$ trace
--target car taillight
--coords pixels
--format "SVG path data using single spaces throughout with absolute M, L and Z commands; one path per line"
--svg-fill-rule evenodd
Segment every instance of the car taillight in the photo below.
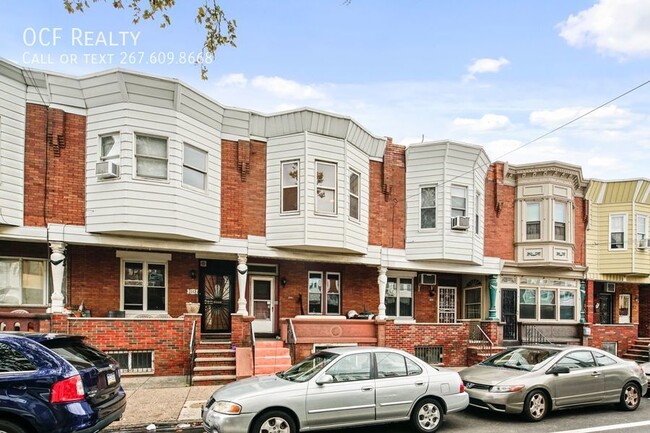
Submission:
M 80 376 L 76 375 L 65 379 L 55 383 L 52 387 L 50 402 L 53 403 L 76 402 L 84 399 L 84 387 Z
M 459 393 L 463 393 L 465 391 L 465 387 L 464 382 L 460 381 L 462 382 L 460 382 Z

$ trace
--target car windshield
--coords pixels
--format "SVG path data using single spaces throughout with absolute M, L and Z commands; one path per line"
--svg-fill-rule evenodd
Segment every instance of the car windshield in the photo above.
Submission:
M 535 369 L 542 363 L 560 351 L 546 348 L 516 348 L 505 351 L 490 358 L 481 363 L 481 365 L 496 367 L 510 368 L 520 370 L 531 371 Z
M 310 379 L 335 359 L 339 355 L 329 352 L 319 352 L 312 355 L 296 364 L 284 372 L 277 373 L 278 377 L 291 381 L 302 382 L 308 381 Z

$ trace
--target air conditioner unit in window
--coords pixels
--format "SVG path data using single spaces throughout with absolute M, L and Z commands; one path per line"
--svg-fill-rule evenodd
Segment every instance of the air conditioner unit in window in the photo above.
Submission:
M 470 217 L 466 216 L 458 216 L 452 218 L 452 224 L 451 228 L 454 230 L 467 230 L 469 229 L 470 221 Z
M 115 178 L 119 176 L 119 166 L 115 162 L 111 161 L 103 161 L 96 164 L 96 176 L 98 179 L 102 179 Z
M 612 293 L 616 292 L 615 291 L 615 283 L 611 282 L 607 282 L 605 285 L 605 292 Z
M 427 285 L 436 285 L 436 274 L 426 273 L 422 273 L 424 274 L 420 274 L 420 284 Z
M 645 249 L 650 248 L 650 239 L 646 239 L 648 238 L 644 239 L 640 239 L 638 242 L 638 248 L 641 249 Z

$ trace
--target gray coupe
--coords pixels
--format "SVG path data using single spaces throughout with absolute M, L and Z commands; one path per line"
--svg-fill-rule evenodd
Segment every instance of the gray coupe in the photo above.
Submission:
M 641 396 L 647 391 L 647 379 L 641 367 L 636 362 L 624 360 L 602 350 L 584 346 L 539 346 L 535 345 L 510 348 L 474 366 L 461 370 L 460 374 L 465 384 L 471 406 L 501 412 L 523 414 L 529 421 L 540 421 L 552 410 L 586 405 L 616 403 L 623 410 L 634 411 L 639 405 Z
M 252 433 L 288 433 L 377 424 L 410 420 L 417 432 L 428 433 L 436 431 L 442 423 L 444 414 L 464 410 L 470 402 L 459 375 L 455 371 L 434 367 L 403 351 L 379 347 L 340 347 L 325 350 L 312 355 L 283 372 L 273 375 L 253 377 L 228 384 L 217 390 L 208 401 L 203 411 L 204 431 L 211 433 L 247 432 Z

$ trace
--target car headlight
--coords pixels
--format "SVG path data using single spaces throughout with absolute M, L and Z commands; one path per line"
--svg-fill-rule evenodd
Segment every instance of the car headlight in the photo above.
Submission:
M 490 388 L 490 392 L 499 393 L 517 392 L 522 390 L 523 388 L 524 390 L 524 385 L 495 385 Z
M 242 407 L 238 404 L 228 401 L 217 401 L 209 408 L 213 411 L 224 414 L 235 415 L 240 414 Z

